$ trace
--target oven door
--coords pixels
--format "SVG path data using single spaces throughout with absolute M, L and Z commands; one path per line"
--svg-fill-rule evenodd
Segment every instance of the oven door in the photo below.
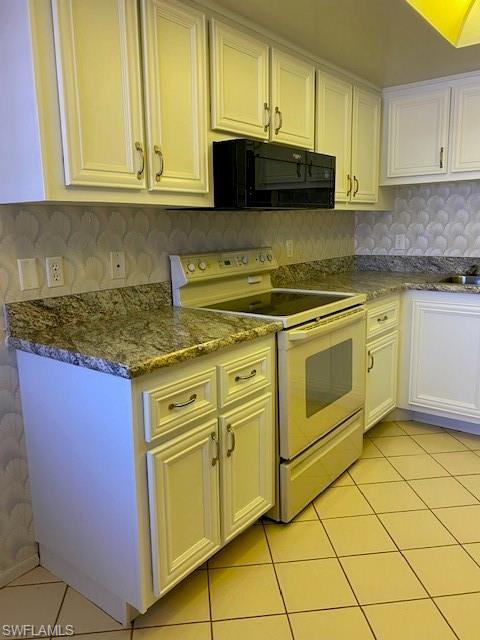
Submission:
M 283 459 L 291 459 L 363 407 L 365 386 L 365 308 L 359 307 L 288 330 L 279 333 L 279 379 L 278 384 L 279 398 L 280 454 Z

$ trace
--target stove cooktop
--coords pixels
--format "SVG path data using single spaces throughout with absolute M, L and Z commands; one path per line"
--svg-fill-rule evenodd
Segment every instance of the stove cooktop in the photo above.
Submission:
M 213 304 L 203 307 L 209 309 L 241 313 L 256 314 L 264 316 L 281 317 L 289 316 L 336 302 L 341 299 L 350 297 L 349 294 L 339 294 L 311 293 L 281 290 L 273 290 L 267 292 Z

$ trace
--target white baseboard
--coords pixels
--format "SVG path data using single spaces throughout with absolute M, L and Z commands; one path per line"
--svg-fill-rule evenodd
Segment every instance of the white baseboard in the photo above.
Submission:
M 413 420 L 422 423 L 438 426 L 476 435 L 480 435 L 480 423 L 468 422 L 431 414 L 406 409 L 396 408 L 382 420 L 395 421 L 406 421 Z
M 0 588 L 6 585 L 27 572 L 32 569 L 39 565 L 39 557 L 37 553 L 10 568 L 0 573 Z

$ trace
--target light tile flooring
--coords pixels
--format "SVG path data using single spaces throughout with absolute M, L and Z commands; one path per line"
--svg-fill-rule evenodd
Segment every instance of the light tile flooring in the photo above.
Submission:
M 72 589 L 39 567 L 0 590 L 0 638 L 3 624 L 71 624 L 84 640 L 133 640 L 166 640 L 388 640 L 478 640 L 480 636 L 480 438 L 413 422 L 382 422 L 367 434 L 362 458 L 287 526 L 266 520 L 251 527 L 139 618 L 128 631 Z

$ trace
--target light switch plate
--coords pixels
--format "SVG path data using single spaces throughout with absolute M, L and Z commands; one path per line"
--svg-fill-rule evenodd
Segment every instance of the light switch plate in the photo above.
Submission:
M 30 290 L 39 288 L 39 283 L 37 266 L 37 262 L 36 258 L 32 258 L 28 259 L 18 259 L 17 263 L 21 290 Z
M 286 257 L 289 258 L 293 257 L 294 253 L 293 240 L 286 240 L 285 244 L 286 252 Z

